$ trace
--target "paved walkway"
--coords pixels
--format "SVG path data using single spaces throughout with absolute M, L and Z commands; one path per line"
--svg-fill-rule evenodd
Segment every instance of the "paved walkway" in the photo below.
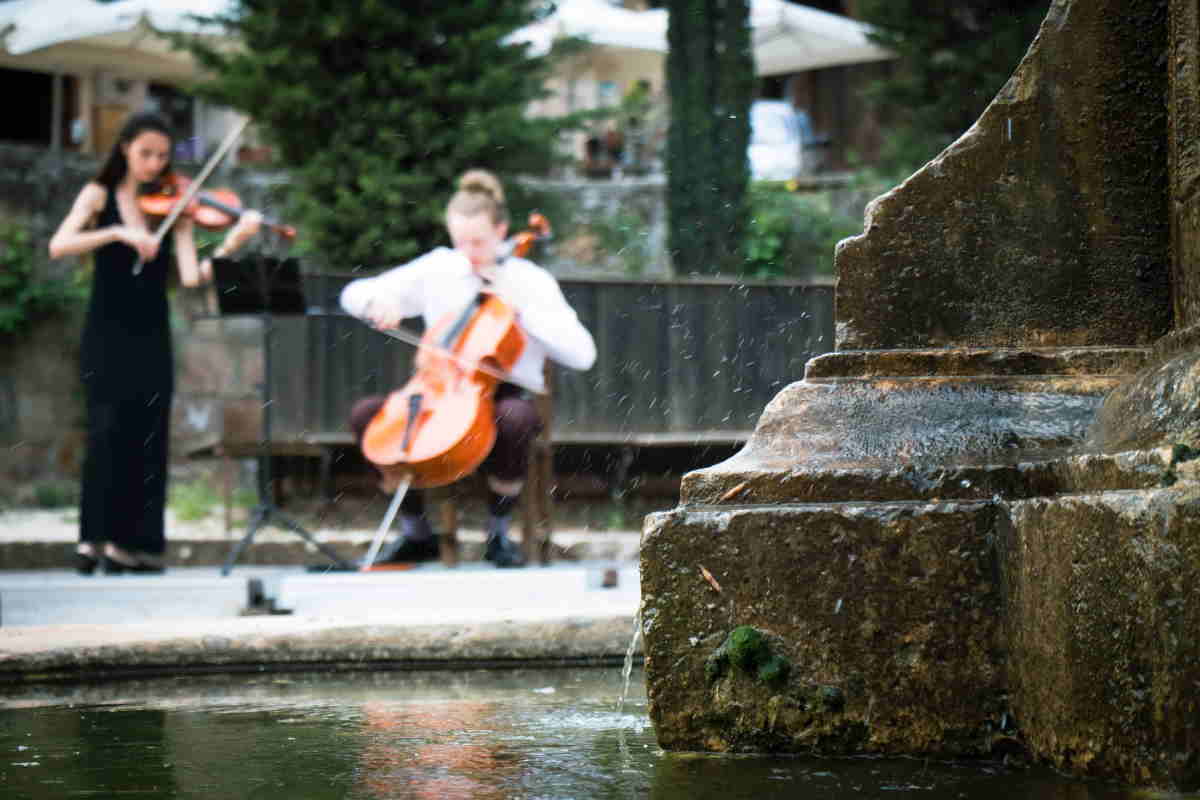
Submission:
M 242 531 L 227 534 L 216 522 L 182 523 L 169 519 L 168 536 L 174 555 L 207 560 L 202 566 L 171 567 L 165 575 L 79 576 L 62 566 L 0 570 L 0 681 L 32 681 L 188 670 L 462 665 L 470 664 L 620 661 L 629 647 L 640 598 L 636 532 L 556 531 L 554 542 L 581 560 L 502 570 L 468 557 L 482 548 L 482 533 L 468 530 L 459 534 L 465 561 L 454 569 L 435 563 L 382 573 L 312 572 L 305 567 L 327 562 L 296 535 L 273 530 L 261 532 L 244 561 L 256 561 L 256 547 L 295 558 L 292 564 L 239 564 L 225 577 L 218 566 Z M 6 566 L 14 566 L 24 551 L 40 558 L 55 553 L 59 565 L 68 559 L 77 533 L 73 512 L 15 512 L 0 513 L 0 550 Z M 348 554 L 362 553 L 372 531 L 313 531 L 315 537 Z

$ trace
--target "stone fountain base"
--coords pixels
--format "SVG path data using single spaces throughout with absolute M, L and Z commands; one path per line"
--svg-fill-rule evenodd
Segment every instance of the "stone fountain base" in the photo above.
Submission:
M 752 441 L 736 458 L 686 477 L 678 509 L 647 517 L 642 544 L 643 626 L 650 714 L 666 749 L 937 756 L 1030 756 L 1082 774 L 1181 788 L 1200 784 L 1193 727 L 1195 686 L 1200 685 L 1200 593 L 1200 490 L 1187 447 L 1076 453 L 1106 394 L 1146 365 L 1147 350 L 1086 348 L 1073 350 L 840 353 L 810 361 L 805 380 L 786 389 L 766 408 Z

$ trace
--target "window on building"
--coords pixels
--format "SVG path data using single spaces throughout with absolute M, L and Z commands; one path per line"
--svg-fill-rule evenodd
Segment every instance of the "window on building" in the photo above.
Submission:
M 72 134 L 72 124 L 79 115 L 78 83 L 74 76 L 65 75 L 60 78 L 61 97 L 58 120 L 54 120 L 55 106 L 54 87 L 55 77 L 53 73 L 0 68 L 0 82 L 12 104 L 11 108 L 21 110 L 0 116 L 0 140 L 48 147 L 54 142 L 53 125 L 58 124 L 59 144 L 66 149 L 79 149 L 80 140 Z
M 0 140 L 30 144 L 49 145 L 51 141 L 51 122 L 53 107 L 53 75 L 46 73 L 7 69 L 0 69 L 0 82 L 5 86 L 10 112 L 0 116 Z

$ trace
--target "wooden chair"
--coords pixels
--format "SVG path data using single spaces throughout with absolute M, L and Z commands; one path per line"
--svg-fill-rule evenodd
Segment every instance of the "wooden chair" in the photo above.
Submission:
M 550 431 L 553 413 L 553 369 L 547 361 L 543 375 L 547 393 L 536 398 L 537 409 L 543 423 L 542 430 L 533 443 L 529 465 L 520 505 L 521 533 L 521 546 L 528 564 L 549 564 L 551 560 L 552 542 L 553 449 Z M 435 525 L 441 533 L 440 554 L 442 563 L 450 567 L 456 566 L 460 560 L 457 534 L 460 518 L 458 510 L 462 502 L 486 494 L 486 483 L 476 474 L 449 486 L 431 490 L 430 499 L 438 509 Z

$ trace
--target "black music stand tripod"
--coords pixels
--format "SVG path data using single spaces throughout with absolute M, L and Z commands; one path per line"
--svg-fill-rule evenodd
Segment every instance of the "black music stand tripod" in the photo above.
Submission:
M 335 551 L 317 540 L 299 524 L 282 512 L 275 503 L 270 450 L 272 426 L 272 313 L 304 314 L 306 309 L 300 286 L 298 265 L 295 259 L 280 260 L 259 257 L 250 262 L 225 259 L 213 259 L 213 270 L 220 311 L 223 315 L 257 311 L 260 317 L 263 355 L 263 376 L 260 388 L 262 419 L 259 447 L 257 485 L 258 503 L 249 515 L 247 532 L 230 553 L 221 569 L 222 576 L 229 575 L 238 558 L 262 528 L 270 523 L 298 535 L 311 544 L 343 570 L 354 570 L 355 566 L 347 562 Z

